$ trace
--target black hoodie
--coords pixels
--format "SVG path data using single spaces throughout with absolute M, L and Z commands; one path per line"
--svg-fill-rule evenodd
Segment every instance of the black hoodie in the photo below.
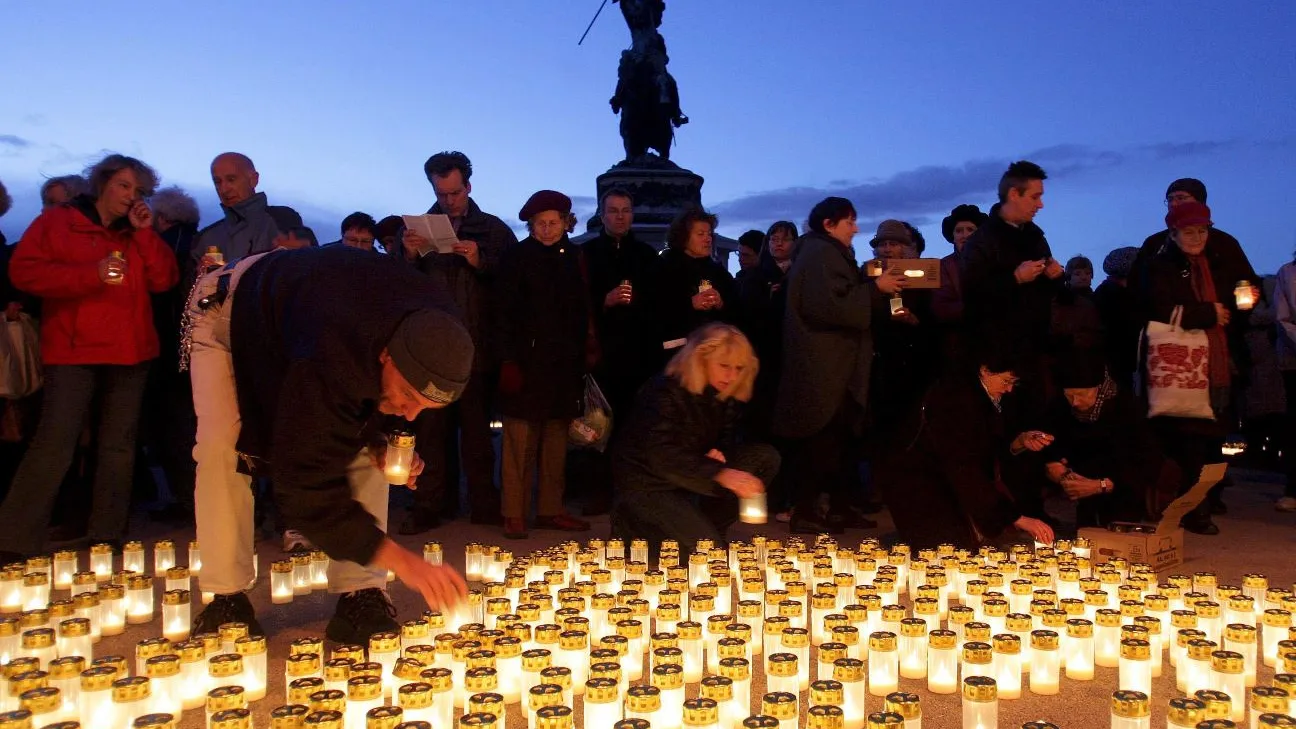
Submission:
M 966 320 L 974 337 L 990 333 L 1019 343 L 1030 352 L 1047 352 L 1053 301 L 1063 290 L 1063 278 L 1051 279 L 1042 273 L 1030 283 L 1018 284 L 1014 272 L 1022 262 L 1052 258 L 1052 253 L 1043 231 L 1031 221 L 1017 227 L 1008 223 L 1000 216 L 1001 203 L 991 208 L 988 220 L 967 240 L 962 257 L 962 277 Z

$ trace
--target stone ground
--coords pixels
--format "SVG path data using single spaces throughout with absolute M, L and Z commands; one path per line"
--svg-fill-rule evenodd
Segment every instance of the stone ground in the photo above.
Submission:
M 1243 472 L 1244 479 L 1226 493 L 1230 514 L 1216 518 L 1222 533 L 1214 538 L 1187 534 L 1185 563 L 1172 571 L 1187 573 L 1206 570 L 1218 572 L 1221 584 L 1238 584 L 1243 573 L 1256 572 L 1267 574 L 1271 585 L 1292 586 L 1296 579 L 1296 515 L 1276 513 L 1271 506 L 1282 490 L 1274 474 Z M 259 544 L 261 579 L 251 595 L 260 620 L 270 636 L 270 691 L 265 700 L 252 705 L 256 726 L 268 726 L 268 712 L 284 702 L 283 665 L 290 641 L 304 636 L 321 636 L 335 604 L 332 597 L 318 592 L 295 600 L 291 605 L 270 605 L 268 584 L 269 562 L 281 558 L 280 545 L 270 540 Z M 1108 702 L 1116 682 L 1116 670 L 1098 668 L 1094 682 L 1075 682 L 1064 679 L 1060 696 L 1035 697 L 1025 690 L 1021 700 L 1000 702 L 1000 727 L 1016 727 L 1030 720 L 1047 719 L 1063 729 L 1104 729 L 1110 725 Z M 447 561 L 462 569 L 463 544 L 473 541 L 505 545 L 517 554 L 549 546 L 574 535 L 556 532 L 534 532 L 529 540 L 509 542 L 495 529 L 458 522 L 420 537 L 397 537 L 406 546 L 417 551 L 426 537 L 443 543 Z M 925 682 L 901 679 L 901 689 L 920 694 L 926 727 L 960 727 L 960 698 L 934 695 L 925 690 Z M 157 623 L 129 628 L 124 635 L 105 640 L 96 646 L 96 655 L 116 654 L 133 657 L 135 643 L 158 634 L 161 626 Z M 1168 665 L 1165 676 L 1153 682 L 1153 726 L 1164 726 L 1165 702 L 1177 695 Z M 169 537 L 182 546 L 192 538 L 192 530 L 168 530 L 153 524 L 142 524 L 132 536 L 146 542 Z M 417 615 L 424 608 L 415 594 L 396 583 L 390 592 L 402 618 Z M 885 535 L 891 526 L 884 512 L 879 530 L 849 532 L 838 540 L 846 545 L 863 538 Z M 594 529 L 575 538 L 607 537 L 606 517 L 594 519 Z M 187 729 L 203 727 L 201 711 L 187 712 L 180 726 Z M 787 535 L 783 524 L 761 526 L 760 533 L 781 537 Z M 758 532 L 756 528 L 740 525 L 730 537 L 746 538 Z M 515 707 L 508 721 L 508 729 L 519 729 L 522 720 Z M 763 693 L 763 678 L 757 677 L 751 691 L 756 702 Z M 867 711 L 881 711 L 881 698 L 868 697 Z M 1067 503 L 1057 502 L 1049 507 L 1065 519 Z M 1268 685 L 1272 670 L 1261 667 L 1260 685 Z M 689 696 L 696 694 L 696 686 L 690 686 Z

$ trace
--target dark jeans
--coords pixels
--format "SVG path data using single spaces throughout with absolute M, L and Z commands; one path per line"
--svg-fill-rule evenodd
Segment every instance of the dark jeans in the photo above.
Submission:
M 414 492 L 415 508 L 430 514 L 457 511 L 459 483 L 445 456 L 447 449 L 453 450 L 458 444 L 459 464 L 467 476 L 469 508 L 477 517 L 500 514 L 500 496 L 495 484 L 495 458 L 490 425 L 492 409 L 490 400 L 496 378 L 492 373 L 474 372 L 459 400 L 446 408 L 426 411 L 420 418 L 418 426 L 418 450 L 426 468 L 419 479 L 419 488 Z
M 127 366 L 107 365 L 55 365 L 46 367 L 45 393 L 40 421 L 31 444 L 15 476 L 10 491 L 0 507 L 0 523 L 6 526 L 0 533 L 0 550 L 32 555 L 45 552 L 46 534 L 59 485 L 70 465 L 82 426 L 97 393 L 102 410 L 94 420 L 97 433 L 97 450 L 88 536 L 94 541 L 122 540 L 128 520 L 138 421 L 150 363 Z
M 1163 453 L 1181 468 L 1179 492 L 1180 496 L 1197 483 L 1202 468 L 1207 464 L 1218 463 L 1222 460 L 1221 450 L 1224 439 L 1222 428 L 1213 421 L 1171 417 L 1156 417 L 1149 420 L 1160 443 Z M 1190 520 L 1205 521 L 1210 519 L 1212 498 L 1217 500 L 1221 486 L 1217 485 L 1211 491 L 1211 496 L 1203 500 L 1189 515 Z
M 172 503 L 190 512 L 194 509 L 195 467 L 193 456 L 197 423 L 194 409 L 191 379 L 187 372 L 179 372 L 175 363 L 158 361 L 150 373 L 146 389 L 140 428 L 142 437 L 153 459 L 161 468 L 166 480 Z
M 859 465 L 861 453 L 857 428 L 862 414 L 862 407 L 848 394 L 827 426 L 808 438 L 792 440 L 788 444 L 789 459 L 793 474 L 789 474 L 792 500 L 798 514 L 809 519 L 817 519 L 819 494 L 826 493 L 830 496 L 830 511 L 844 508 L 852 502 L 852 493 L 860 488 Z
M 692 553 L 698 539 L 711 539 L 718 544 L 723 542 L 723 534 L 737 518 L 737 499 L 732 493 L 717 486 L 718 496 L 705 496 L 681 489 L 662 491 L 630 490 L 618 493 L 612 519 L 612 535 L 627 539 L 645 538 L 654 549 L 664 540 L 673 539 L 678 542 L 682 553 Z M 726 455 L 728 467 L 753 474 L 766 484 L 771 482 L 779 470 L 780 458 L 775 448 L 762 444 L 744 444 Z

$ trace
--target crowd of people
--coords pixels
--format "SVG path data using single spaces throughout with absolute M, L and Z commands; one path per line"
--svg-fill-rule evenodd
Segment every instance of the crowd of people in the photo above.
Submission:
M 84 539 L 121 544 L 126 532 L 140 449 L 162 473 L 171 505 L 156 516 L 195 523 L 206 553 L 202 589 L 217 594 L 208 619 L 256 621 L 243 593 L 254 577 L 252 546 L 262 510 L 272 513 L 286 550 L 319 546 L 338 559 L 330 588 L 343 595 L 329 637 L 366 636 L 393 623 L 382 589 L 386 567 L 433 599 L 460 589 L 456 578 L 424 572 L 384 534 L 388 516 L 382 417 L 404 418 L 416 437 L 418 488 L 396 530 L 417 535 L 459 515 L 462 478 L 468 519 L 521 539 L 534 530 L 588 531 L 591 524 L 567 511 L 567 483 L 581 487 L 586 516 L 611 511 L 613 533 L 652 540 L 718 538 L 738 516 L 738 500 L 766 496 L 769 513 L 800 534 L 877 527 L 870 515 L 888 507 L 900 539 L 916 546 L 973 545 L 1022 538 L 1048 542 L 1062 525 L 1043 508 L 1050 490 L 1076 501 L 1075 526 L 1150 520 L 1219 456 L 1256 371 L 1257 327 L 1288 389 L 1296 384 L 1296 264 L 1287 264 L 1267 291 L 1236 240 L 1215 226 L 1201 181 L 1177 179 L 1165 193 L 1166 228 L 1106 256 L 1098 288 L 1089 259 L 1058 260 L 1035 216 L 1043 207 L 1046 172 L 1025 160 L 1006 168 L 992 208 L 961 203 L 942 221 L 941 232 L 953 250 L 919 277 L 927 244 L 918 228 L 900 219 L 880 222 L 860 256 L 856 207 L 847 199 L 829 196 L 809 210 L 803 225 L 785 220 L 739 237 L 739 273 L 733 277 L 714 251 L 717 217 L 700 208 L 687 208 L 671 223 L 661 252 L 635 236 L 633 194 L 615 187 L 601 194 L 597 237 L 576 243 L 571 198 L 552 189 L 535 192 L 517 214 L 526 236 L 473 201 L 471 161 L 459 151 L 429 157 L 424 168 L 436 201 L 427 212 L 447 216 L 458 240 L 446 250 L 405 227 L 401 216 L 348 215 L 335 242 L 323 245 L 292 208 L 270 205 L 252 159 L 234 152 L 215 157 L 210 172 L 224 217 L 203 227 L 194 198 L 175 186 L 158 190 L 158 174 L 142 161 L 113 153 L 79 175 L 51 178 L 39 190 L 44 210 L 4 255 L 0 294 L 7 321 L 38 320 L 45 384 L 38 398 L 5 401 L 5 431 L 14 465 L 1 509 L 0 562 L 47 551 L 61 484 L 88 473 L 92 499 Z M 1150 321 L 1204 333 L 1209 411 L 1195 416 L 1149 412 L 1143 333 Z M 569 451 L 569 426 L 583 411 L 590 375 L 615 418 L 607 451 Z M 1182 522 L 1191 532 L 1217 534 L 1211 516 L 1225 508 L 1218 489 Z M 1277 508 L 1296 512 L 1296 472 Z M 10 206 L 0 186 L 0 215 Z

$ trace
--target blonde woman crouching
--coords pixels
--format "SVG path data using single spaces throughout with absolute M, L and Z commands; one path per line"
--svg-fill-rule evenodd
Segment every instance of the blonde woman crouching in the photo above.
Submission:
M 779 471 L 780 455 L 769 445 L 743 442 L 738 431 L 743 407 L 750 400 L 759 365 L 749 341 L 736 327 L 715 322 L 696 329 L 660 375 L 650 380 L 640 391 L 612 455 L 616 502 L 611 523 L 614 536 L 645 539 L 654 547 L 665 539 L 675 539 L 688 554 L 698 539 L 722 540 L 725 529 L 737 519 L 737 498 L 760 494 Z

